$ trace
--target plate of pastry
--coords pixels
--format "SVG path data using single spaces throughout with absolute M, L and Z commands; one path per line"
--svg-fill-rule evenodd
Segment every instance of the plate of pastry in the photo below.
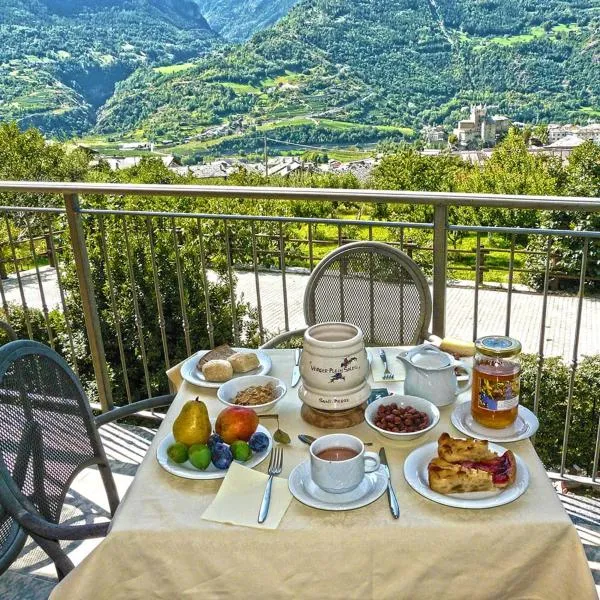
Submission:
M 186 360 L 181 367 L 181 375 L 184 380 L 197 386 L 217 389 L 225 382 L 238 377 L 250 375 L 265 375 L 269 373 L 272 365 L 270 356 L 261 350 L 251 350 L 239 348 L 232 348 L 227 345 L 222 345 L 210 351 L 200 351 Z
M 473 509 L 491 508 L 510 503 L 520 497 L 529 486 L 529 471 L 520 457 L 502 446 L 483 440 L 453 438 L 444 432 L 437 442 L 432 442 L 419 447 L 411 452 L 404 463 L 404 475 L 407 482 L 414 490 L 426 498 L 443 505 L 460 508 Z

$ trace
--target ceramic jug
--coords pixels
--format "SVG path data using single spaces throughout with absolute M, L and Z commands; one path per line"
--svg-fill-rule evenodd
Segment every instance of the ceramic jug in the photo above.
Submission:
M 417 396 L 427 399 L 440 408 L 453 402 L 459 394 L 469 389 L 472 383 L 472 369 L 456 359 L 452 356 L 429 344 L 423 344 L 397 356 L 403 362 L 406 374 L 404 385 L 404 394 Z M 455 371 L 456 366 L 462 369 L 468 373 L 468 381 L 460 386 Z
M 300 362 L 301 384 L 298 391 L 299 399 L 310 407 L 327 411 L 347 410 L 359 406 L 367 400 L 371 390 L 366 380 L 368 376 L 369 368 L 362 330 L 353 324 L 339 322 L 319 323 L 308 328 L 304 335 L 303 351 Z

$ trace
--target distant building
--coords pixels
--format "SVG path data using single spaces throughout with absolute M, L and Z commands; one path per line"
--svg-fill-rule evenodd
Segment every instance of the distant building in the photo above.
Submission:
M 457 127 L 453 131 L 457 138 L 458 144 L 465 147 L 475 143 L 481 142 L 485 145 L 494 145 L 499 137 L 508 132 L 511 122 L 509 118 L 504 116 L 499 115 L 489 116 L 487 113 L 487 107 L 480 105 L 471 107 L 470 119 L 459 121 Z
M 102 159 L 110 165 L 111 170 L 121 170 L 137 166 L 144 157 L 138 156 L 126 157 L 102 156 Z M 171 168 L 178 165 L 178 164 L 174 156 L 170 155 L 156 156 L 156 155 L 150 158 L 160 158 L 166 168 Z M 92 163 L 97 164 L 97 160 Z
M 120 144 L 119 149 L 123 151 L 142 150 L 151 150 L 151 145 L 146 142 L 134 142 L 132 143 L 126 143 Z
M 424 139 L 427 144 L 434 145 L 446 142 L 447 138 L 447 134 L 443 126 L 427 126 L 423 128 L 422 133 Z
M 560 125 L 558 124 L 548 124 L 548 141 L 550 145 L 562 139 L 572 136 L 576 136 L 584 140 L 591 140 L 597 143 L 600 143 L 600 124 L 591 124 L 584 126 L 579 126 L 571 124 Z

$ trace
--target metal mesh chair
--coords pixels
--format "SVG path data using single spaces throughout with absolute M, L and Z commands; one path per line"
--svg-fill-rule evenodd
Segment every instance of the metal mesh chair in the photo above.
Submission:
M 9 567 L 19 554 L 25 543 L 27 535 L 20 525 L 0 506 L 0 575 Z M 0 329 L 9 340 L 16 340 L 17 336 L 13 328 L 6 322 L 0 320 Z
M 19 340 L 5 345 L 0 350 L 0 505 L 36 541 L 55 563 L 59 579 L 73 568 L 73 564 L 61 548 L 58 540 L 74 540 L 105 536 L 110 522 L 75 525 L 60 525 L 59 521 L 66 494 L 75 476 L 83 469 L 97 464 L 107 495 L 112 516 L 120 501 L 98 431 L 98 427 L 119 418 L 147 409 L 169 404 L 175 395 L 163 396 L 142 401 L 113 410 L 98 417 L 93 416 L 88 400 L 77 377 L 66 363 L 56 352 L 40 343 L 27 340 Z
M 394 247 L 378 242 L 357 242 L 340 247 L 329 254 L 317 265 L 307 284 L 304 297 L 304 317 L 308 325 L 330 321 L 345 321 L 357 325 L 363 332 L 366 345 L 377 346 L 411 345 L 421 342 L 429 336 L 427 331 L 432 313 L 431 294 L 426 280 L 418 265 L 407 255 Z M 303 334 L 305 328 L 280 334 L 261 347 L 273 348 L 290 339 Z

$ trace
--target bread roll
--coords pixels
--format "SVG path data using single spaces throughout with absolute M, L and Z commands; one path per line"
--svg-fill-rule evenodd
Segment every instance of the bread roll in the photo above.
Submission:
M 233 374 L 233 368 L 228 360 L 217 359 L 209 361 L 202 366 L 202 372 L 207 381 L 216 382 L 225 382 L 232 378 Z
M 257 368 L 261 364 L 256 354 L 252 352 L 239 352 L 234 354 L 227 359 L 233 368 L 234 373 L 244 373 Z

